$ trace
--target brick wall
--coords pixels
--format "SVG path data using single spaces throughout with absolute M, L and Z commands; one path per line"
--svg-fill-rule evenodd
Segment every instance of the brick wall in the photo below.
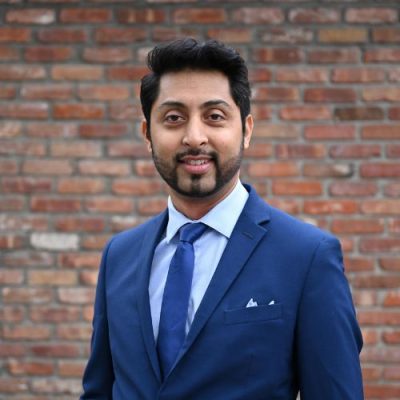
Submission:
M 243 166 L 243 180 L 251 182 L 270 203 L 339 235 L 345 252 L 346 266 L 365 340 L 362 358 L 367 399 L 400 399 L 400 109 L 400 34 L 398 1 L 244 1 L 92 0 L 84 1 L 2 0 L 0 6 L 0 283 L 1 287 L 0 398 L 23 400 L 76 399 L 80 389 L 80 377 L 88 355 L 94 290 L 100 253 L 111 234 L 137 224 L 165 207 L 164 190 L 139 135 L 141 113 L 138 98 L 139 79 L 143 75 L 145 54 L 157 42 L 186 35 L 221 39 L 238 48 L 249 63 L 253 89 L 253 112 L 257 121 L 252 145 Z

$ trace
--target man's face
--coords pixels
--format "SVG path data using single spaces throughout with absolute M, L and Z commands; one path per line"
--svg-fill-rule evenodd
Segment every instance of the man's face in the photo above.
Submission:
M 186 71 L 164 74 L 160 81 L 160 88 L 158 97 L 153 105 L 151 113 L 151 131 L 147 143 L 152 152 L 154 163 L 159 173 L 173 191 L 184 196 L 194 198 L 204 198 L 212 196 L 223 196 L 232 189 L 238 178 L 243 149 L 248 147 L 253 124 L 251 116 L 247 116 L 244 135 L 239 109 L 230 93 L 229 81 L 225 75 L 216 71 Z M 145 122 L 142 130 L 145 135 L 147 127 Z

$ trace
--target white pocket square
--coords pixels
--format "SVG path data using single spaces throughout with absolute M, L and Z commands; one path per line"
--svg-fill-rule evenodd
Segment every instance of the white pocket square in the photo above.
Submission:
M 246 307 L 246 308 L 253 307 L 257 307 L 258 305 L 257 301 L 254 301 L 252 297 L 247 304 Z

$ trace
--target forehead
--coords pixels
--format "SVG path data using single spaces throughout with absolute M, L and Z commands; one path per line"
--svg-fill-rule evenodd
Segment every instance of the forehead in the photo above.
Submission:
M 169 101 L 177 101 L 189 106 L 196 104 L 202 104 L 213 99 L 218 98 L 229 104 L 234 105 L 234 101 L 231 95 L 230 87 L 228 78 L 222 73 L 218 71 L 198 71 L 186 70 L 184 71 L 167 73 L 161 77 L 160 82 L 159 94 L 154 105 L 156 106 Z

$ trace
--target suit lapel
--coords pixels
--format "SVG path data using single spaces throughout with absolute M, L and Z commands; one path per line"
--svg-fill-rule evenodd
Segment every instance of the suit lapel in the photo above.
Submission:
M 144 343 L 154 371 L 159 381 L 161 382 L 161 377 L 153 331 L 151 315 L 149 295 L 148 290 L 151 267 L 155 249 L 166 226 L 168 213 L 165 210 L 165 212 L 156 217 L 151 223 L 144 236 L 140 253 L 137 255 L 140 257 L 138 265 L 140 266 L 138 272 L 138 288 L 139 288 L 137 304 L 141 320 L 141 325 Z
M 250 192 L 249 198 L 230 238 L 212 279 L 207 289 L 203 299 L 196 313 L 185 343 L 179 356 L 177 362 L 190 347 L 212 314 L 215 309 L 238 275 L 243 268 L 259 242 L 263 238 L 267 231 L 265 227 L 261 226 L 260 224 L 269 220 L 269 209 L 265 202 L 258 197 L 253 189 L 249 188 Z

